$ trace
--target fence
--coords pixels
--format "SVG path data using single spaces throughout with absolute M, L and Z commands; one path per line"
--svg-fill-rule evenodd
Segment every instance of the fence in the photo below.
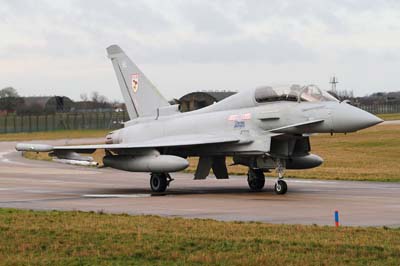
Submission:
M 395 113 L 400 113 L 400 104 L 398 103 L 388 103 L 384 104 L 379 104 L 367 105 L 363 105 L 357 106 L 360 108 L 371 113 L 376 114 Z
M 0 133 L 36 132 L 41 131 L 72 130 L 97 129 L 116 129 L 122 127 L 122 122 L 129 120 L 128 113 L 124 112 L 99 112 L 77 113 L 60 113 L 48 115 L 30 115 L 22 116 L 12 115 L 0 116 Z M 390 113 L 400 113 L 400 104 L 376 104 L 374 105 L 360 105 L 359 108 L 375 114 Z
M 41 131 L 72 130 L 97 129 L 111 129 L 122 128 L 122 122 L 129 120 L 126 112 L 93 112 L 91 113 L 60 113 L 48 115 L 32 115 L 20 116 L 14 115 L 0 116 L 0 133 L 36 132 Z

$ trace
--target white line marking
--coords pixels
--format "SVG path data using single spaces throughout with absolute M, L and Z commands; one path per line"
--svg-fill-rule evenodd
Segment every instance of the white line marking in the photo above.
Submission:
M 12 161 L 7 158 L 4 158 L 4 156 L 9 154 L 15 151 L 13 150 L 9 150 L 5 152 L 0 152 L 0 161 L 4 163 L 12 164 L 21 165 L 29 165 L 24 163 Z
M 289 183 L 310 183 L 327 184 L 335 184 L 338 182 L 330 181 L 322 181 L 314 180 L 316 181 L 312 180 L 296 180 L 284 179 Z
M 6 151 L 8 152 L 0 152 L 0 160 L 3 162 L 9 162 L 9 160 L 3 157 L 11 151 Z
M 87 195 L 82 195 L 83 197 L 94 198 L 138 198 L 147 197 L 151 197 L 151 195 L 149 194 L 85 194 Z
M 46 190 L 39 190 L 33 189 L 29 189 L 27 190 L 23 190 L 23 192 L 28 193 L 41 193 L 39 194 L 45 193 L 43 194 L 48 193 L 53 193 L 56 191 Z

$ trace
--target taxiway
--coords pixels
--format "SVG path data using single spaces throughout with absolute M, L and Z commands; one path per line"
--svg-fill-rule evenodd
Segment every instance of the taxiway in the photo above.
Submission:
M 43 161 L 34 161 L 23 158 L 14 150 L 15 142 L 0 142 L 0 207 L 42 210 L 67 210 L 100 211 L 112 213 L 145 214 L 194 218 L 207 218 L 220 220 L 257 221 L 273 223 L 334 225 L 333 214 L 336 209 L 340 212 L 341 224 L 346 225 L 373 226 L 392 226 L 396 227 L 400 225 L 400 183 L 376 182 L 357 182 L 287 179 L 289 189 L 287 195 L 276 195 L 272 190 L 274 178 L 267 179 L 265 191 L 255 193 L 249 191 L 245 176 L 234 176 L 229 180 L 217 180 L 211 176 L 205 180 L 193 180 L 191 174 L 181 173 L 173 174 L 174 180 L 165 194 L 152 194 L 149 185 L 149 175 L 142 173 L 130 173 L 112 169 L 75 166 Z M 94 138 L 70 141 L 74 144 L 100 142 Z M 50 143 L 65 144 L 61 139 Z

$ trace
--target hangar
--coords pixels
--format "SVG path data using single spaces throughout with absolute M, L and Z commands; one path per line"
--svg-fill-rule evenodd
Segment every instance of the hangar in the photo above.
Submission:
M 216 102 L 218 102 L 236 93 L 237 92 L 229 91 L 197 91 L 199 92 L 195 92 L 189 93 L 181 97 L 178 101 L 180 105 L 180 111 L 182 112 L 186 112 L 196 110 L 210 105 Z
M 49 97 L 47 96 L 43 97 L 39 96 L 39 97 L 23 97 L 24 102 L 23 107 L 17 108 L 17 112 L 19 113 L 40 114 L 44 113 L 49 114 L 53 114 L 59 112 L 68 112 L 73 107 L 74 103 L 70 98 L 63 96 L 53 96 Z

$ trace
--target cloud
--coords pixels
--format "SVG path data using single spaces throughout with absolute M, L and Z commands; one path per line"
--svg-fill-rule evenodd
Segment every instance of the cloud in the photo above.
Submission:
M 232 63 L 243 62 L 247 63 L 256 62 L 258 63 L 263 62 L 278 64 L 291 62 L 308 61 L 312 61 L 314 56 L 312 51 L 305 48 L 298 42 L 284 38 L 278 35 L 279 36 L 272 36 L 264 41 L 251 38 L 245 38 L 237 40 L 228 40 L 204 42 L 203 43 L 193 42 L 185 43 L 176 55 L 180 59 L 185 62 L 200 63 Z
M 231 36 L 238 33 L 239 28 L 235 21 L 227 16 L 223 9 L 219 9 L 213 2 L 197 1 L 187 1 L 178 6 L 179 13 L 181 18 L 183 22 L 190 25 L 193 27 L 193 31 L 200 33 L 207 33 L 213 37 L 222 36 Z
M 65 77 L 63 84 L 76 86 L 76 82 L 68 81 L 66 76 L 73 78 L 83 78 L 80 66 L 84 66 L 91 81 L 84 81 L 94 87 L 106 91 L 105 81 L 96 82 L 96 69 L 106 70 L 109 66 L 105 56 L 105 47 L 114 43 L 118 44 L 141 65 L 147 65 L 158 70 L 169 65 L 175 69 L 182 65 L 182 76 L 188 76 L 188 71 L 211 68 L 222 70 L 224 65 L 229 72 L 239 68 L 234 65 L 257 65 L 258 69 L 276 70 L 275 77 L 286 77 L 290 80 L 291 75 L 310 77 L 314 75 L 329 75 L 335 72 L 339 75 L 342 68 L 346 77 L 365 91 L 370 90 L 370 84 L 358 79 L 369 71 L 390 74 L 384 78 L 380 74 L 374 86 L 380 82 L 400 87 L 392 68 L 399 68 L 400 60 L 398 53 L 400 49 L 400 2 L 392 0 L 375 1 L 371 0 L 358 1 L 354 0 L 322 1 L 312 0 L 294 1 L 276 0 L 262 1 L 254 0 L 220 1 L 180 0 L 172 1 L 150 0 L 118 1 L 95 0 L 79 1 L 22 0 L 18 1 L 4 0 L 0 6 L 0 31 L 2 38 L 0 45 L 0 83 L 18 83 L 22 86 L 39 87 L 45 83 L 36 76 Z M 226 88 L 239 82 L 230 76 L 241 76 L 237 73 L 216 73 L 212 80 Z M 172 86 L 174 79 L 164 72 L 158 77 Z M 181 90 L 190 89 L 190 79 L 179 84 Z M 33 77 L 30 81 L 26 73 L 27 64 Z M 262 80 L 262 70 L 257 75 L 253 79 Z M 284 68 L 295 69 L 296 73 L 285 72 Z M 222 79 L 229 79 L 231 83 L 223 83 Z M 347 74 L 350 70 L 355 72 L 353 76 Z M 68 68 L 68 73 L 59 73 Z M 18 80 L 22 75 L 25 81 Z

